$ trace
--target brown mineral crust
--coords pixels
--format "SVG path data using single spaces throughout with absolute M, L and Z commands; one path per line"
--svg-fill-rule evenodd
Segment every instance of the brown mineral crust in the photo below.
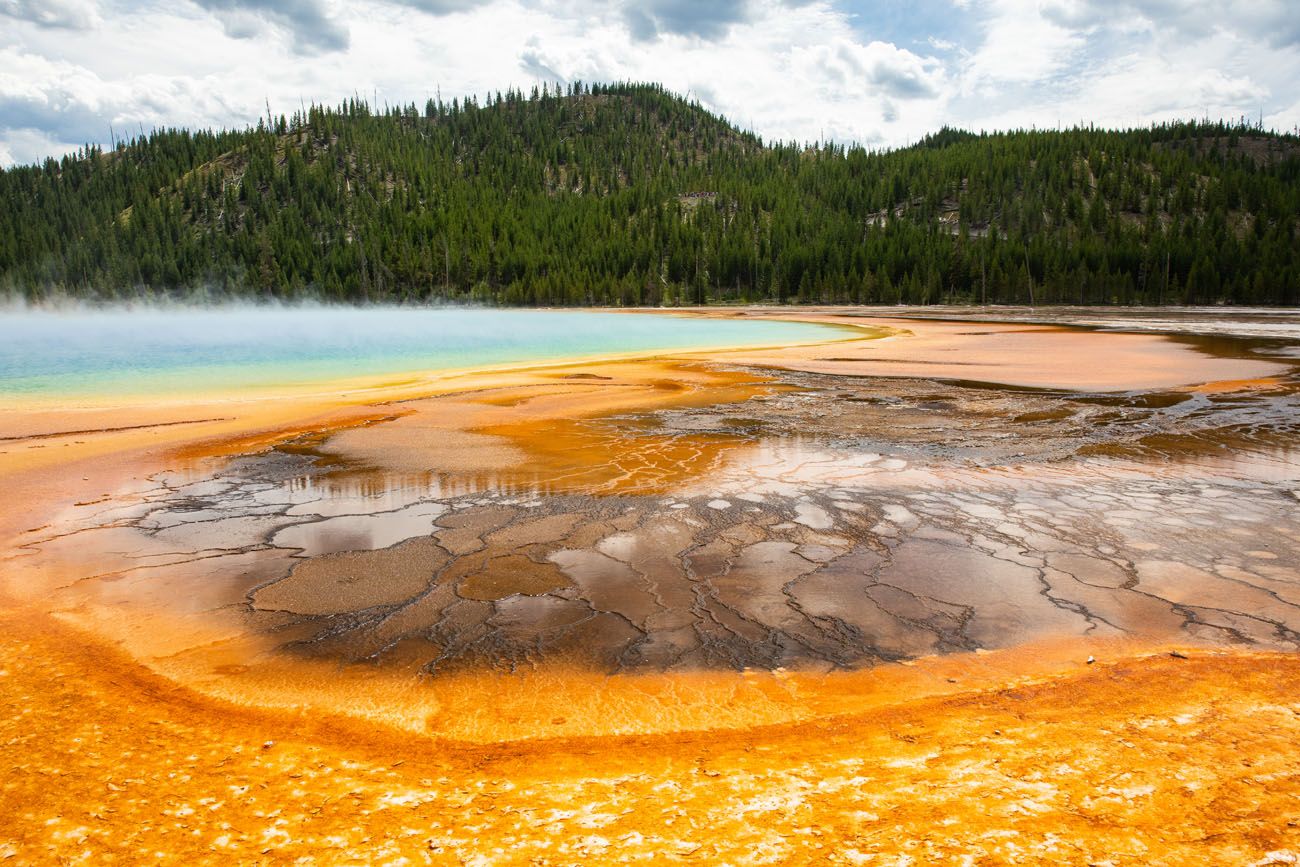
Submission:
M 568 586 L 568 580 L 560 569 L 551 563 L 539 563 L 519 554 L 487 559 L 482 569 L 463 578 L 458 585 L 458 594 L 463 598 L 484 601 L 500 601 L 516 595 L 540 595 Z
M 386 549 L 372 552 L 349 552 L 326 555 L 299 563 L 287 577 L 258 589 L 252 594 L 252 603 L 260 610 L 283 611 L 306 615 L 329 615 L 405 602 L 425 590 L 450 557 L 430 538 L 415 538 Z

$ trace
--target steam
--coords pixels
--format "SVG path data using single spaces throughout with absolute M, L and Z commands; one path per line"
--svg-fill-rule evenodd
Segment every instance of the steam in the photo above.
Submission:
M 141 288 L 133 292 L 95 295 L 73 295 L 61 289 L 54 289 L 39 297 L 31 297 L 15 289 L 0 290 L 0 315 L 40 312 L 55 313 L 130 311 L 192 311 L 204 309 L 221 310 L 278 310 L 411 308 L 432 309 L 488 309 L 488 305 L 471 301 L 456 301 L 434 298 L 391 299 L 381 303 L 359 303 L 355 301 L 325 298 L 312 291 L 304 291 L 291 298 L 252 295 L 244 291 L 231 291 L 215 284 L 205 284 L 182 290 L 163 292 Z

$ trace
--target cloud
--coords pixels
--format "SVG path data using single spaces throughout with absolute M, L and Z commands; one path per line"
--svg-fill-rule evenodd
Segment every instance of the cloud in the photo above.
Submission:
M 943 74 L 937 61 L 920 57 L 905 49 L 900 49 L 892 44 L 876 41 L 865 45 L 849 39 L 841 38 L 829 44 L 816 45 L 807 49 L 801 61 L 805 75 L 811 78 L 817 75 L 817 69 L 835 87 L 858 96 L 882 95 L 899 99 L 932 99 L 938 97 L 943 81 Z
M 119 88 L 103 80 L 88 69 L 63 61 L 50 61 L 42 57 L 22 54 L 11 49 L 0 50 L 0 123 L 6 129 L 39 130 L 50 138 L 72 142 L 96 140 L 107 130 L 98 129 L 100 116 L 113 111 L 108 107 L 117 100 Z
M 753 0 L 745 19 L 736 21 L 718 38 L 660 38 L 645 43 L 629 32 L 619 15 L 555 23 L 541 34 L 536 22 L 524 19 L 519 26 L 530 28 L 516 59 L 517 68 L 531 80 L 596 81 L 623 80 L 658 81 L 671 90 L 696 99 L 742 128 L 752 129 L 768 139 L 858 141 L 876 143 L 913 140 L 940 121 L 946 85 L 942 63 L 882 41 L 864 42 L 849 17 L 828 2 L 793 4 L 770 0 Z
M 0 0 L 0 162 L 31 161 L 92 141 L 107 143 L 110 123 L 120 133 L 160 125 L 243 127 L 266 112 L 289 113 L 305 102 L 335 104 L 358 93 L 392 103 L 422 102 L 438 92 L 447 100 L 546 81 L 657 81 L 771 140 L 835 140 L 883 147 L 904 145 L 945 124 L 988 129 L 1076 122 L 1131 125 L 1177 117 L 1265 115 L 1266 121 L 1289 129 L 1300 120 L 1293 83 L 1300 78 L 1300 17 L 1289 14 L 1290 0 L 1096 0 L 889 0 L 852 6 L 849 0 L 646 0 L 234 0 L 147 5 L 141 0 Z
M 157 126 L 210 123 L 209 119 L 236 116 L 233 107 L 220 96 L 219 81 L 168 77 L 148 74 L 110 82 L 85 67 L 65 61 L 54 61 L 8 49 L 0 49 L 0 133 L 13 160 L 18 153 L 26 159 L 38 159 L 46 154 L 30 148 L 39 141 L 63 143 L 65 151 L 87 143 L 107 143 L 112 128 L 120 139 Z
M 1293 133 L 1300 134 L 1300 99 L 1265 116 L 1264 122 L 1267 127 Z
M 644 42 L 666 35 L 688 36 L 708 40 L 716 40 L 725 36 L 734 25 L 751 19 L 752 9 L 749 0 L 645 0 L 639 2 L 632 1 L 624 6 L 624 18 L 633 37 Z
M 50 156 L 59 156 L 76 150 L 80 145 L 75 142 L 63 141 L 41 130 L 25 128 L 19 129 L 6 129 L 0 144 L 0 166 L 8 166 L 18 164 L 37 163 Z
M 1300 18 L 1293 2 L 1286 0 L 1044 0 L 1042 10 L 1045 17 L 1065 27 L 1098 31 L 1134 31 L 1175 33 L 1185 39 L 1204 39 L 1218 32 L 1232 33 L 1276 47 L 1300 45 Z
M 93 29 L 102 23 L 96 3 L 91 0 L 0 0 L 0 15 L 21 21 L 27 21 L 44 28 L 83 30 Z
M 1001 0 L 986 4 L 982 43 L 965 61 L 964 75 L 968 89 L 989 88 L 1002 84 L 1043 81 L 1068 67 L 1078 51 L 1086 45 L 1084 36 L 1045 13 L 1035 0 Z
M 1285 98 L 1300 67 L 1300 54 L 1261 22 L 1275 20 L 1278 6 L 1268 1 L 1211 3 L 1193 0 L 981 0 L 982 39 L 954 77 L 964 98 L 953 103 L 955 119 L 963 125 L 994 129 L 1021 126 L 1090 123 L 1112 126 L 1140 126 L 1155 122 L 1195 117 L 1232 118 L 1252 114 Z
M 529 40 L 520 56 L 520 66 L 529 76 L 548 82 L 556 82 L 567 83 L 564 76 L 559 73 L 551 66 L 551 62 L 545 55 L 537 38 L 533 37 Z
M 409 7 L 434 15 L 446 15 L 470 10 L 487 4 L 487 0 L 390 0 L 390 2 Z
M 938 96 L 944 79 L 937 62 L 923 59 L 909 51 L 881 42 L 873 42 L 865 47 L 853 46 L 850 50 L 860 64 L 868 82 L 891 96 L 902 98 L 933 98 Z
M 329 15 L 323 3 L 318 0 L 194 0 L 199 6 L 213 13 L 222 24 L 229 37 L 247 40 L 259 36 L 268 24 L 292 33 L 295 52 L 305 55 L 345 50 L 349 44 L 349 32 L 343 24 Z

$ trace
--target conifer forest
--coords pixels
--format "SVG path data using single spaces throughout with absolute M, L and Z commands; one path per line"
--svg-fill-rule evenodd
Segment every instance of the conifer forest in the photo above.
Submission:
M 766 142 L 656 85 L 576 85 L 379 109 L 358 99 L 334 108 L 314 106 L 237 131 L 157 130 L 105 150 L 91 146 L 66 157 L 0 171 L 0 291 L 33 300 L 194 294 L 351 302 L 466 302 L 507 305 L 674 305 L 746 303 L 1208 304 L 1289 305 L 1300 303 L 1300 139 L 1241 123 L 1185 122 L 1119 131 L 1094 128 L 977 133 L 945 128 L 907 147 L 880 152 L 833 143 Z

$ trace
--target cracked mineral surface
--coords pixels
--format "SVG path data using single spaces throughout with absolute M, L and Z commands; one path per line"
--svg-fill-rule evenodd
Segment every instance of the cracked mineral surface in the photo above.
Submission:
M 54 537 L 27 545 L 50 555 L 63 549 L 120 555 L 109 573 L 89 574 L 64 591 L 147 608 L 161 599 L 181 599 L 189 618 L 206 605 L 280 653 L 352 663 L 417 662 L 425 674 L 480 668 L 509 671 L 556 662 L 606 672 L 773 669 L 832 670 L 1072 636 L 1300 649 L 1300 511 L 1292 446 L 1300 430 L 1300 389 L 1294 371 L 1257 382 L 1114 393 L 1001 387 L 969 382 L 701 366 L 692 374 L 712 387 L 685 388 L 677 379 L 649 382 L 649 388 L 674 395 L 661 408 L 566 417 L 551 410 L 576 388 L 590 395 L 627 390 L 626 381 L 558 374 L 536 382 L 405 401 L 386 417 L 336 430 L 316 431 L 202 471 L 160 472 L 128 496 L 96 505 Z M 1277 342 L 1241 338 L 1235 356 L 1285 360 Z M 440 440 L 448 417 L 461 419 L 452 445 Z

